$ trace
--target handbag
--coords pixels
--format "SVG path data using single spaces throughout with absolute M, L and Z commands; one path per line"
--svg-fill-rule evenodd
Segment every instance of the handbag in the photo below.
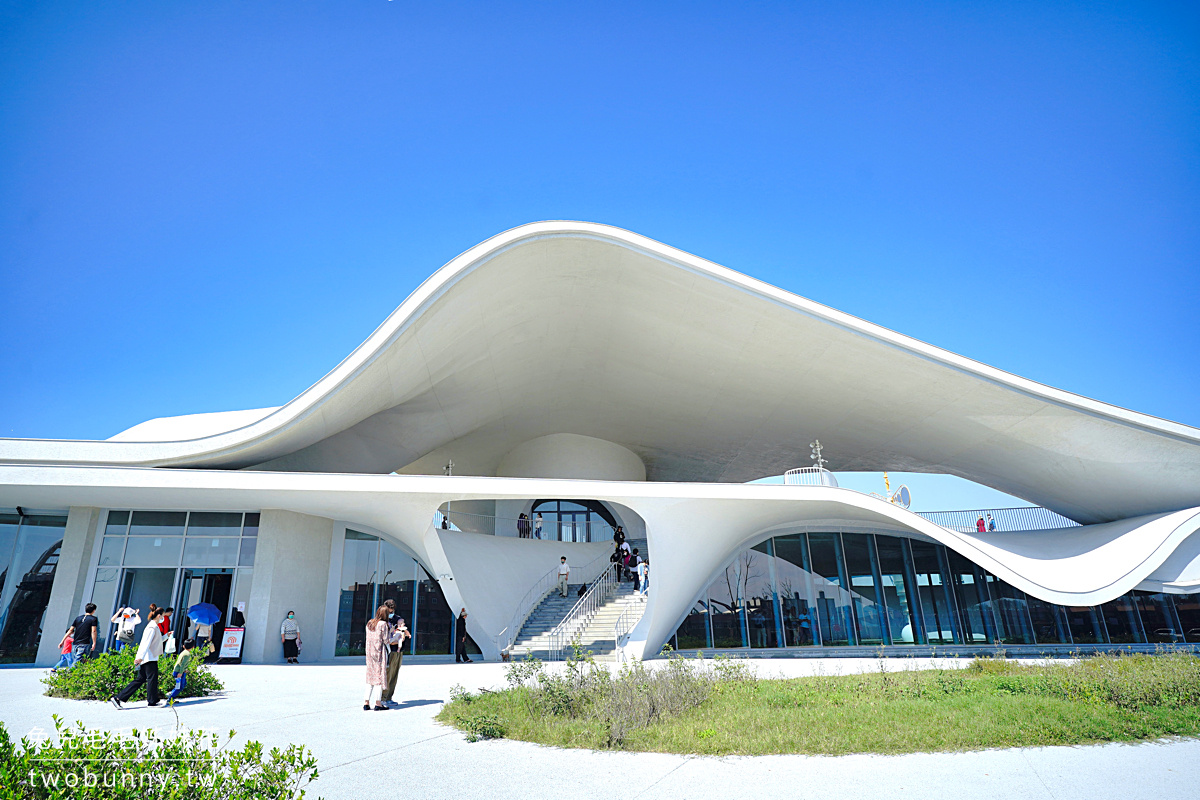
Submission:
M 176 645 L 176 640 L 173 632 L 167 635 L 167 637 L 164 643 L 163 652 L 167 654 L 172 654 L 176 653 L 177 646 Z

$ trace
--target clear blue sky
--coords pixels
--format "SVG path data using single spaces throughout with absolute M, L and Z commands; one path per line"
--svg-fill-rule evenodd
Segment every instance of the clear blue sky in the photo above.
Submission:
M 278 405 L 293 397 L 344 357 L 433 270 L 469 246 L 512 226 L 539 219 L 580 218 L 629 228 L 887 327 L 1053 386 L 1192 425 L 1200 421 L 1200 5 L 1182 4 L 1028 3 L 424 4 L 375 0 L 337 3 L 0 3 L 0 282 L 2 292 L 0 436 L 100 439 L 155 416 Z

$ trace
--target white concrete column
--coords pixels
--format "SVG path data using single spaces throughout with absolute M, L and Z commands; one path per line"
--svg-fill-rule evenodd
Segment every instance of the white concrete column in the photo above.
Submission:
M 334 522 L 330 519 L 286 511 L 264 509 L 261 514 L 252 590 L 246 614 L 247 630 L 243 659 L 246 663 L 280 663 L 283 659 L 279 630 L 288 610 L 293 610 L 300 626 L 304 650 L 301 662 L 319 659 L 323 642 Z
M 50 597 L 43 620 L 43 630 L 39 644 L 36 663 L 42 666 L 52 666 L 59 658 L 58 643 L 64 630 L 82 610 L 88 599 L 83 596 L 95 546 L 98 539 L 97 533 L 103 511 L 93 507 L 70 507 Z

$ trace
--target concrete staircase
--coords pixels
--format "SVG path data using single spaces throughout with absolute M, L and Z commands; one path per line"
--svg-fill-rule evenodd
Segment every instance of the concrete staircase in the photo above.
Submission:
M 597 661 L 614 661 L 614 626 L 621 614 L 632 607 L 635 621 L 641 617 L 645 604 L 644 599 L 634 594 L 632 584 L 627 582 L 620 585 L 613 595 L 595 614 L 586 626 L 574 637 L 584 651 L 591 651 Z M 572 609 L 578 599 L 576 595 L 578 587 L 574 587 L 567 598 L 561 598 L 555 591 L 538 606 L 525 624 L 511 650 L 511 658 L 516 661 L 529 655 L 546 660 L 550 657 L 550 633 Z

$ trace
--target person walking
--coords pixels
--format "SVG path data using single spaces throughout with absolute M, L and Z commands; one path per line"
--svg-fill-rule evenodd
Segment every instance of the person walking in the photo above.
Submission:
M 172 675 L 175 681 L 175 686 L 168 695 L 166 707 L 172 707 L 180 694 L 186 687 L 186 670 L 193 657 L 193 652 L 196 647 L 195 639 L 187 639 L 183 644 L 183 650 L 179 653 L 172 670 Z M 203 658 L 206 652 L 199 657 Z
M 524 512 L 521 512 L 516 523 L 518 535 L 519 538 L 529 538 L 529 522 L 528 518 Z
M 996 531 L 997 529 L 996 523 L 992 517 L 989 513 L 987 516 L 987 527 L 988 531 Z
M 160 630 L 164 637 L 167 636 L 170 631 L 171 625 L 171 619 L 170 615 L 175 612 L 173 608 L 165 608 L 159 623 Z
M 467 654 L 467 629 L 466 625 L 467 617 L 467 612 L 465 608 L 462 608 L 455 625 L 456 663 L 473 663 Z
M 621 582 L 621 577 L 623 557 L 623 553 L 619 544 L 615 544 L 614 550 L 609 559 L 613 566 L 615 573 L 615 579 L 618 584 Z
M 625 542 L 626 538 L 622 526 L 617 526 L 613 535 L 613 540 L 618 548 Z
M 55 673 L 61 668 L 65 668 L 69 669 L 72 665 L 73 637 L 74 629 L 72 625 L 66 629 L 66 632 L 59 644 L 60 654 L 60 658 L 54 667 L 51 668 L 51 673 Z
M 558 589 L 562 597 L 568 597 L 568 586 L 570 570 L 566 557 L 562 556 L 560 559 L 560 564 L 558 568 Z
M 635 592 L 645 598 L 647 587 L 647 580 L 649 567 L 648 562 L 640 560 L 636 567 Z
M 95 655 L 98 636 L 98 619 L 93 615 L 96 608 L 95 603 L 88 603 L 85 607 L 85 613 L 77 617 L 72 624 L 73 634 L 73 642 L 71 656 L 71 667 L 83 659 Z
M 542 539 L 542 534 L 544 521 L 541 513 L 539 512 L 536 517 L 534 523 L 534 538 L 540 540 Z
M 986 532 L 986 527 L 983 515 L 979 515 L 976 525 L 978 533 L 982 533 Z
M 634 586 L 634 591 L 637 595 L 641 593 L 641 580 L 642 572 L 640 568 L 642 561 L 637 548 L 634 548 L 628 563 L 629 568 L 632 574 Z
M 286 662 L 292 664 L 298 664 L 298 656 L 302 642 L 300 638 L 300 629 L 295 617 L 294 611 L 289 610 L 281 626 L 281 641 Z
M 158 659 L 162 655 L 163 639 L 157 623 L 163 609 L 155 608 L 145 626 L 135 658 L 135 664 L 139 668 L 137 677 L 132 681 L 117 695 L 110 697 L 110 701 L 116 708 L 121 709 L 123 703 L 128 701 L 143 685 L 147 685 L 147 706 L 157 706 L 160 700 L 158 676 Z
M 191 638 L 195 639 L 198 646 L 202 647 L 210 641 L 212 634 L 212 625 L 200 623 L 196 620 L 192 620 L 192 634 Z
M 387 643 L 389 628 L 387 621 L 388 609 L 386 605 L 380 605 L 373 619 L 367 622 L 365 631 L 366 687 L 363 710 L 390 710 L 382 703 L 382 692 L 386 688 L 388 661 L 388 648 Z
M 123 648 L 133 644 L 135 637 L 136 627 L 141 621 L 139 610 L 131 607 L 123 607 L 114 614 L 110 621 L 118 626 L 115 645 L 115 650 L 119 652 Z
M 387 673 L 387 686 L 383 693 L 383 699 L 387 704 L 392 702 L 398 679 L 398 673 L 402 665 L 404 642 L 411 636 L 403 618 L 396 618 L 394 615 L 395 601 L 390 599 L 385 604 L 389 611 L 389 620 L 394 620 L 391 624 L 388 642 L 389 654 Z

